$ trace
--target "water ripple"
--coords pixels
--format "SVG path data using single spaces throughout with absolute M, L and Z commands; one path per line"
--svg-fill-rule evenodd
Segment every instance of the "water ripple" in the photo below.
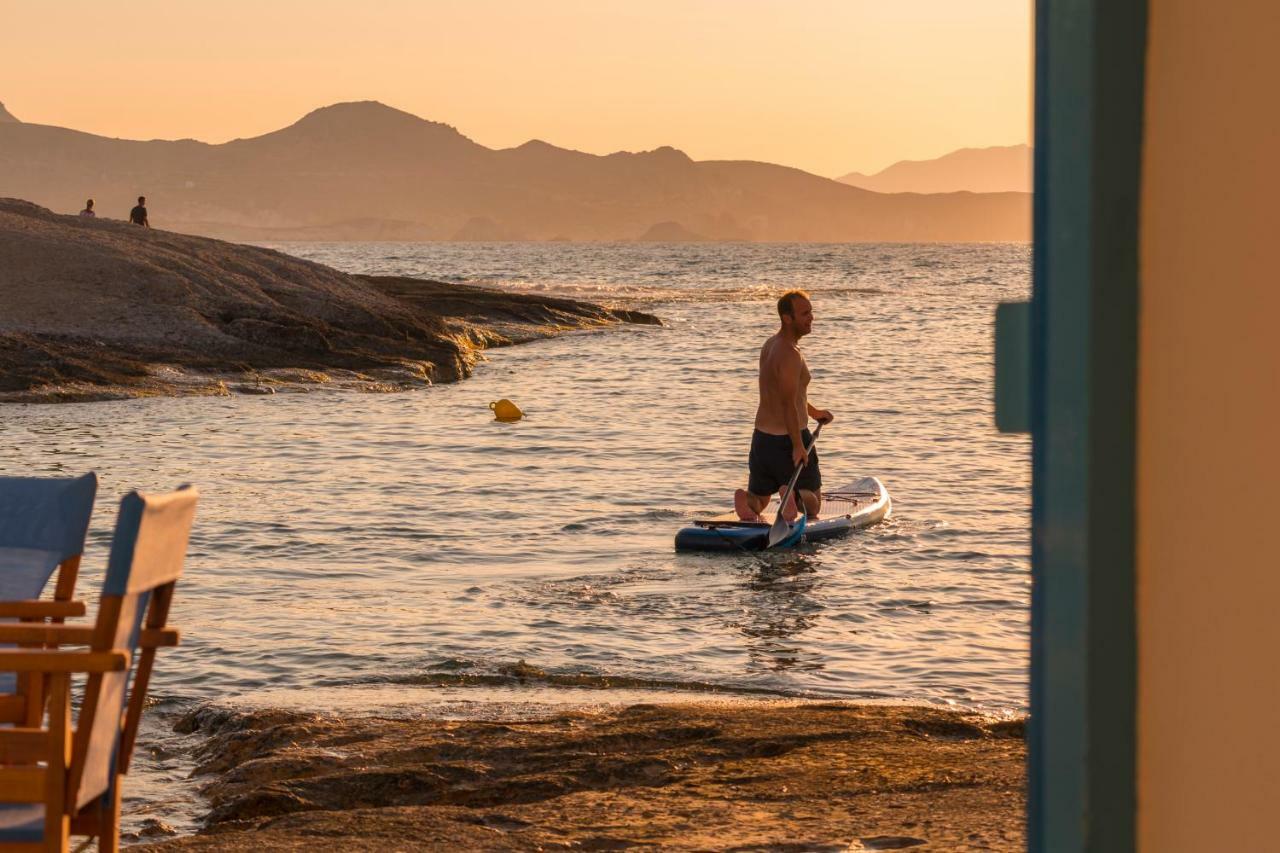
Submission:
M 995 303 L 1027 296 L 1029 252 L 1025 246 L 510 244 L 290 244 L 282 249 L 358 272 L 411 274 L 642 306 L 665 317 L 667 327 L 565 337 L 492 352 L 468 382 L 394 395 L 337 393 L 9 407 L 0 426 L 0 470 L 9 475 L 98 471 L 103 485 L 82 576 L 86 592 L 100 585 L 116 499 L 127 488 L 158 490 L 194 480 L 203 492 L 188 568 L 173 612 L 185 644 L 166 653 L 153 688 L 163 698 L 190 700 L 251 694 L 267 685 L 295 690 L 378 683 L 461 685 L 520 678 L 579 687 L 618 685 L 851 697 L 878 695 L 1007 709 L 1026 706 L 1029 445 L 1024 437 L 999 435 L 991 425 L 991 319 Z M 758 346 L 776 323 L 770 299 L 793 285 L 813 292 L 818 321 L 805 347 L 814 375 L 811 399 L 838 414 L 821 445 L 828 484 L 877 473 L 895 495 L 895 517 L 886 524 L 799 553 L 767 556 L 674 554 L 671 536 L 690 516 L 724 508 L 744 479 Z M 516 424 L 495 424 L 487 403 L 502 396 L 516 400 L 530 417 Z

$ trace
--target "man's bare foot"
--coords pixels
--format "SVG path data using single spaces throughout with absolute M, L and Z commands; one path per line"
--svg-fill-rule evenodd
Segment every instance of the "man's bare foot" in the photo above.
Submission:
M 750 522 L 761 522 L 759 514 L 752 510 L 748 501 L 748 492 L 744 489 L 737 489 L 734 494 L 734 509 L 740 520 Z

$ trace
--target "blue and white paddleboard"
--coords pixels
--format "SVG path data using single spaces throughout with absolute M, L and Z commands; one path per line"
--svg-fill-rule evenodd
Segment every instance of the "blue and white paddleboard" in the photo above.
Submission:
M 816 520 L 805 520 L 803 515 L 797 519 L 788 538 L 777 547 L 790 547 L 803 542 L 813 542 L 845 534 L 852 530 L 874 524 L 890 516 L 892 501 L 885 486 L 875 477 L 865 477 L 849 485 L 823 493 L 822 516 Z M 779 509 L 776 496 L 763 513 L 761 522 L 743 522 L 732 512 L 706 519 L 695 520 L 693 524 L 678 531 L 675 538 L 675 550 L 723 551 L 762 550 L 767 546 L 769 530 Z

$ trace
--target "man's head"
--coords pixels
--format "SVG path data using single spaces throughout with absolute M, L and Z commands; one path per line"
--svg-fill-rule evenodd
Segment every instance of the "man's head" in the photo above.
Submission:
M 783 330 L 789 330 L 796 339 L 809 334 L 812 328 L 813 316 L 812 305 L 807 293 L 802 290 L 792 290 L 783 294 L 776 303 Z
M 94 200 L 90 198 L 86 202 L 86 209 L 91 210 L 94 206 Z
M 138 204 L 141 205 L 145 205 L 146 201 L 146 200 L 145 196 L 139 196 L 138 199 Z

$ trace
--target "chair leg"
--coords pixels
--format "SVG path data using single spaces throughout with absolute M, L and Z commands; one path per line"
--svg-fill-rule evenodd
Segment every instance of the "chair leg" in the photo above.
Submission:
M 46 688 L 44 676 L 40 673 L 28 673 L 24 684 L 20 681 L 21 694 L 26 698 L 26 708 L 24 724 L 28 727 L 37 728 L 42 725 L 45 710 L 46 696 Z
M 66 829 L 67 823 L 64 818 L 60 823 L 61 831 L 50 831 L 50 819 L 46 817 L 46 825 L 43 849 L 49 853 L 69 853 L 70 836 Z
M 113 782 L 110 791 L 101 797 L 98 843 L 98 853 L 119 853 L 120 831 L 121 785 L 123 780 L 118 774 Z
M 59 673 L 50 677 L 50 694 L 49 749 L 46 756 L 47 766 L 45 806 L 44 848 L 48 851 L 68 851 L 70 822 L 66 805 L 67 793 L 67 767 L 70 756 L 71 739 L 69 674 Z
M 69 822 L 65 815 L 60 817 L 47 810 L 45 821 L 43 848 L 50 853 L 68 853 L 70 840 L 69 827 Z

